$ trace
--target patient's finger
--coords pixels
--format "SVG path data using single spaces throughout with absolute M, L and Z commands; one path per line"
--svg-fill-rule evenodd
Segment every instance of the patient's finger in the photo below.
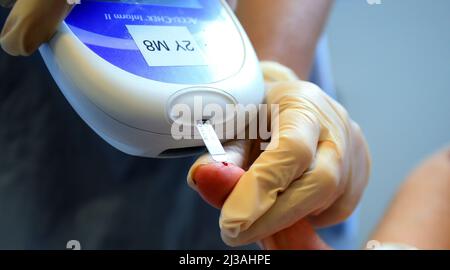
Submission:
M 245 171 L 239 167 L 229 163 L 209 163 L 211 164 L 200 165 L 194 173 L 193 181 L 196 186 L 199 193 L 203 199 L 216 208 L 221 208 L 226 199 L 231 192 L 241 176 Z

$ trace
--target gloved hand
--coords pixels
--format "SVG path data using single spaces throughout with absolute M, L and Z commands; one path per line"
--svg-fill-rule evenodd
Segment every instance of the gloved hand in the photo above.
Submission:
M 244 170 L 230 163 L 213 163 L 197 167 L 193 176 L 196 188 L 202 198 L 213 206 L 220 209 L 228 196 L 232 191 L 235 186 L 245 172 Z M 305 220 L 300 220 L 288 228 L 278 232 L 277 233 L 259 241 L 261 247 L 268 250 L 329 250 L 330 248 L 317 234 L 312 226 Z
M 242 245 L 263 240 L 267 243 L 273 235 L 296 224 L 300 220 L 306 217 L 313 225 L 323 227 L 341 222 L 352 213 L 361 197 L 368 180 L 370 168 L 370 159 L 367 146 L 360 128 L 351 120 L 343 107 L 324 93 L 321 89 L 314 84 L 298 80 L 292 71 L 276 63 L 261 63 L 267 84 L 266 104 L 279 104 L 279 129 L 273 131 L 267 151 L 260 151 L 259 140 L 243 140 L 230 142 L 224 145 L 230 162 L 247 170 L 226 199 L 221 211 L 220 222 L 221 234 L 225 243 L 232 246 Z M 197 160 L 191 168 L 188 175 L 188 183 L 193 189 L 198 190 L 193 177 L 197 168 L 201 165 L 214 162 L 209 155 L 205 154 Z
M 59 24 L 67 15 L 73 6 L 68 4 L 67 0 L 48 0 L 44 1 L 40 0 L 0 0 L 0 5 L 7 7 L 14 6 L 3 28 L 0 37 L 0 46 L 8 53 L 15 56 L 20 55 L 26 56 L 32 53 L 43 43 L 49 40 L 55 32 Z

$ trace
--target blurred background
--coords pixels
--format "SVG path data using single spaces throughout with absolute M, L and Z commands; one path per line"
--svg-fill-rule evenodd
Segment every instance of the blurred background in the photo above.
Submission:
M 366 0 L 337 0 L 327 29 L 331 53 L 332 65 L 338 97 L 365 132 L 372 152 L 373 164 L 371 180 L 361 203 L 359 218 L 359 244 L 364 245 L 402 181 L 421 160 L 439 148 L 450 143 L 450 0 L 382 0 L 380 5 L 369 5 Z

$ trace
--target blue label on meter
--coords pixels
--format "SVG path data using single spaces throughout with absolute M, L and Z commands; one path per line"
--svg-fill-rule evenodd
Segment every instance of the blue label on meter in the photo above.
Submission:
M 233 75 L 241 69 L 245 56 L 242 38 L 234 22 L 219 0 L 123 0 L 113 1 L 85 0 L 74 8 L 65 21 L 73 33 L 87 46 L 95 53 L 110 63 L 133 74 L 153 80 L 170 83 L 191 84 L 204 84 L 222 80 Z

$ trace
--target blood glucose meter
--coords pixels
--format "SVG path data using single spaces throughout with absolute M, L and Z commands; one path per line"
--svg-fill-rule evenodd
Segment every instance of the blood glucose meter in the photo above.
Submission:
M 49 70 L 66 98 L 80 116 L 96 133 L 113 146 L 127 154 L 150 157 L 175 157 L 189 153 L 204 145 L 200 139 L 176 139 L 172 133 L 172 125 L 179 115 L 173 114 L 172 109 L 176 104 L 185 104 L 195 111 L 213 103 L 225 110 L 226 105 L 236 105 L 261 104 L 264 94 L 263 80 L 257 58 L 248 38 L 226 1 L 216 0 L 82 0 L 71 12 L 50 42 L 41 46 L 40 51 Z M 183 124 L 194 127 L 198 120 L 214 120 L 212 116 L 201 113 Z M 236 110 L 233 114 L 215 122 L 233 122 L 242 111 Z M 194 104 L 197 97 L 201 97 L 201 104 Z M 240 132 L 237 128 L 234 133 Z

